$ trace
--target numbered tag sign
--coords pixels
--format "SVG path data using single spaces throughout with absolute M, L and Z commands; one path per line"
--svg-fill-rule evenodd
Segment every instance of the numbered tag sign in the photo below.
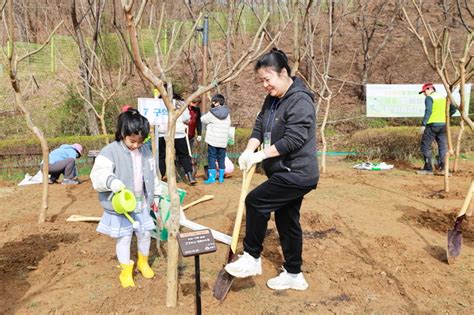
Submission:
M 168 111 L 162 99 L 146 98 L 138 98 L 138 109 L 141 115 L 147 118 L 151 125 L 162 125 L 167 124 L 168 120 Z

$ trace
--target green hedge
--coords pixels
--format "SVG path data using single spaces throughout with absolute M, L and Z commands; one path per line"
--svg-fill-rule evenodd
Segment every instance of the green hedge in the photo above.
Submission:
M 363 130 L 355 133 L 349 139 L 349 144 L 351 151 L 358 152 L 356 158 L 360 159 L 362 158 L 370 160 L 409 161 L 415 158 L 421 158 L 420 147 L 421 136 L 419 132 L 420 127 L 386 127 L 384 128 L 376 128 Z M 466 128 L 463 135 L 461 148 L 461 152 L 474 152 L 474 133 L 468 128 Z M 453 146 L 456 146 L 456 138 L 459 131 L 459 127 L 452 127 L 452 134 Z
M 32 135 L 28 138 L 23 138 L 9 139 L 0 141 L 0 155 L 6 156 L 11 155 L 17 155 L 21 154 L 28 155 L 37 155 L 41 154 L 41 147 L 39 141 L 35 136 Z M 47 139 L 50 151 L 58 147 L 62 144 L 67 144 L 80 143 L 84 148 L 83 156 L 85 156 L 89 150 L 99 150 L 106 145 L 106 138 L 103 134 L 98 136 L 70 136 L 51 138 Z M 227 152 L 239 153 L 244 150 L 251 133 L 252 129 L 237 128 L 235 135 L 235 144 L 227 148 Z M 203 150 L 198 150 L 207 155 L 207 151 L 204 144 L 201 146 Z M 114 137 L 113 135 L 109 135 L 109 141 L 113 141 Z
M 20 154 L 31 155 L 41 154 L 41 148 L 39 140 L 33 135 L 28 138 L 21 138 L 9 139 L 0 141 L 0 155 L 16 155 Z M 83 155 L 85 156 L 89 150 L 100 150 L 106 143 L 106 136 L 102 135 L 97 136 L 73 136 L 49 138 L 47 140 L 50 151 L 58 147 L 62 144 L 67 144 L 80 143 L 84 149 Z M 114 139 L 114 136 L 109 135 L 110 142 Z

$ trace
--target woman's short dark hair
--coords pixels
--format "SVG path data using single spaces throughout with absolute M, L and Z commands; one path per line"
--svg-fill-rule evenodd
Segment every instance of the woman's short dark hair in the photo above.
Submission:
M 140 114 L 138 110 L 132 108 L 120 114 L 118 118 L 116 131 L 115 136 L 115 141 L 119 141 L 123 140 L 126 136 L 137 135 L 141 136 L 144 139 L 148 137 L 150 128 L 148 120 Z
M 281 73 L 283 69 L 286 69 L 289 77 L 291 74 L 291 69 L 288 63 L 288 58 L 284 52 L 276 48 L 272 48 L 272 49 L 261 57 L 257 62 L 255 66 L 254 70 L 257 71 L 261 68 L 271 68 L 277 72 L 277 73 Z
M 211 99 L 211 103 L 214 103 L 215 102 L 222 106 L 223 105 L 225 105 L 225 97 L 221 94 L 215 94 Z

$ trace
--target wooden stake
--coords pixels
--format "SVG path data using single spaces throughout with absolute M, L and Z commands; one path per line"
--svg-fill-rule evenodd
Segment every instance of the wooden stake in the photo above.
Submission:
M 214 197 L 214 195 L 206 195 L 202 197 L 182 207 L 182 210 L 186 210 L 186 209 L 191 207 L 202 202 L 209 201 L 207 200 L 212 200 Z

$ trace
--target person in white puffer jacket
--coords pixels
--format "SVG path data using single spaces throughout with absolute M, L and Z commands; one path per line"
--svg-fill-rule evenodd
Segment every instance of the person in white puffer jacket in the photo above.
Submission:
M 215 182 L 216 176 L 216 159 L 219 167 L 219 177 L 218 181 L 223 184 L 224 180 L 226 148 L 227 147 L 229 131 L 231 124 L 229 109 L 226 105 L 224 96 L 220 94 L 215 94 L 211 100 L 211 110 L 201 117 L 201 122 L 206 125 L 206 129 L 205 141 L 208 145 L 208 179 L 203 183 L 207 184 L 211 184 Z

